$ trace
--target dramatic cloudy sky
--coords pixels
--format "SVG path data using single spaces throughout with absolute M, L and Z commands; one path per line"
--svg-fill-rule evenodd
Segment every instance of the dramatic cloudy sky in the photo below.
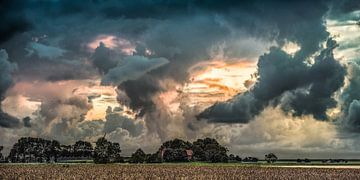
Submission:
M 352 158 L 360 156 L 360 24 L 360 4 L 357 0 L 311 1 L 275 1 L 157 0 L 122 1 L 110 0 L 13 0 L 0 2 L 0 142 L 7 150 L 21 136 L 31 136 L 57 140 L 64 144 L 70 144 L 78 140 L 94 141 L 106 133 L 109 140 L 121 143 L 124 154 L 128 155 L 140 146 L 149 153 L 155 151 L 162 142 L 177 137 L 192 141 L 197 138 L 210 137 L 216 138 L 232 152 L 243 156 L 250 155 L 262 157 L 264 153 L 273 152 L 282 158 L 315 157 L 321 158 L 332 157 Z

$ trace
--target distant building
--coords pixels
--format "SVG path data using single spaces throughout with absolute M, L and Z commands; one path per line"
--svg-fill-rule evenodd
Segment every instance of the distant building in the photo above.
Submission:
M 186 150 L 186 151 L 188 158 L 189 161 L 193 159 L 193 150 L 189 149 L 190 150 Z

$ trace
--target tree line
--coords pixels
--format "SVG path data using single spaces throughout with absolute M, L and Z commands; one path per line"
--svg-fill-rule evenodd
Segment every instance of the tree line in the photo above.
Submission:
M 78 141 L 71 145 L 63 145 L 55 140 L 48 140 L 40 138 L 26 137 L 20 138 L 12 147 L 8 156 L 4 156 L 1 154 L 2 146 L 0 146 L 0 160 L 3 162 L 22 163 L 33 162 L 57 162 L 61 159 L 92 159 L 96 163 L 117 163 L 121 162 L 138 163 L 151 163 L 174 162 L 187 162 L 194 161 L 218 163 L 219 162 L 239 161 L 248 162 L 256 162 L 259 160 L 253 157 L 249 157 L 242 159 L 238 156 L 232 155 L 234 154 L 227 155 L 228 149 L 221 145 L 214 139 L 210 138 L 198 139 L 192 143 L 190 142 L 179 139 L 174 139 L 163 143 L 154 154 L 146 154 L 142 149 L 138 149 L 129 157 L 125 157 L 121 156 L 121 148 L 119 143 L 111 142 L 107 140 L 105 136 L 98 139 L 95 143 L 95 148 L 90 142 L 84 141 Z M 275 162 L 278 158 L 273 154 L 271 153 L 265 156 L 265 157 L 268 162 Z

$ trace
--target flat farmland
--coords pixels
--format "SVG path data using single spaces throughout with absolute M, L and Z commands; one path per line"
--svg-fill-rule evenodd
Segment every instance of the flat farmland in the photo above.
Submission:
M 352 167 L 344 167 L 338 168 L 329 166 L 323 167 L 291 167 L 269 166 L 237 165 L 216 165 L 182 164 L 109 164 L 105 165 L 91 164 L 4 164 L 0 166 L 0 179 L 360 179 L 360 169 Z

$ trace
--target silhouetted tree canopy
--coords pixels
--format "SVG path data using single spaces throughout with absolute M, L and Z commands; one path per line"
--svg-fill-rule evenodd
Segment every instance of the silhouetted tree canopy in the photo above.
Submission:
M 138 149 L 132 154 L 131 158 L 131 162 L 134 163 L 144 163 L 146 159 L 146 155 L 143 150 L 139 148 L 140 149 Z
M 160 157 L 162 157 L 162 160 L 166 162 L 185 162 L 190 160 L 192 158 L 188 156 L 187 151 L 187 150 L 192 152 L 192 145 L 190 142 L 181 140 L 176 138 L 176 139 L 168 141 L 162 144 L 162 145 L 159 149 L 158 153 L 160 153 Z
M 276 162 L 278 158 L 277 157 L 274 153 L 270 153 L 265 155 L 265 159 L 268 163 L 272 163 Z
M 42 162 L 47 161 L 45 162 L 50 162 L 51 158 L 56 162 L 58 155 L 59 157 L 60 148 L 60 144 L 58 141 L 52 140 L 47 140 L 40 138 L 24 137 L 19 139 L 17 143 L 15 143 L 10 151 L 9 158 L 11 162 Z
M 113 143 L 109 141 L 104 137 L 97 139 L 96 146 L 94 152 L 94 162 L 97 163 L 107 163 L 122 162 L 123 160 L 120 154 L 121 153 L 120 144 L 118 143 Z
M 230 161 L 234 161 L 241 162 L 242 161 L 241 157 L 237 156 L 239 155 L 230 154 L 228 160 Z
M 161 156 L 159 152 L 159 151 L 153 154 L 148 154 L 147 153 L 145 162 L 148 163 L 161 163 L 162 161 Z
M 161 149 L 167 148 L 176 149 L 190 149 L 192 148 L 192 144 L 190 142 L 186 141 L 176 138 L 173 140 L 172 140 L 164 142 L 160 148 Z
M 185 162 L 189 161 L 188 158 L 186 151 L 187 150 L 181 149 L 167 149 L 165 150 L 164 151 L 163 156 L 163 160 L 166 162 Z
M 90 142 L 82 141 L 81 140 L 76 142 L 72 145 L 61 145 L 58 141 L 52 140 L 47 140 L 40 138 L 25 137 L 21 138 L 15 143 L 11 149 L 8 157 L 6 158 L 12 162 L 57 162 L 58 158 L 65 159 L 92 158 L 95 163 L 111 163 L 122 162 L 124 161 L 120 154 L 121 152 L 120 144 L 108 141 L 105 137 L 97 139 L 95 149 Z M 142 149 L 137 149 L 129 159 L 129 162 L 134 163 L 144 163 L 179 162 L 186 162 L 194 160 L 198 161 L 215 162 L 227 162 L 229 159 L 227 155 L 227 149 L 219 144 L 215 139 L 206 138 L 204 139 L 199 139 L 193 143 L 179 139 L 175 139 L 164 142 L 155 154 L 145 154 Z M 241 161 L 239 156 L 230 155 L 230 160 Z M 2 146 L 0 146 L 0 159 L 6 159 L 1 155 Z
M 207 138 L 203 139 L 199 139 L 194 142 L 193 143 L 193 155 L 195 160 L 198 161 L 217 162 L 227 162 L 228 160 L 227 152 L 228 150 L 224 147 L 219 144 L 215 139 Z
M 243 162 L 258 162 L 258 158 L 254 157 L 245 157 L 243 160 Z
M 82 141 L 78 141 L 73 145 L 73 149 L 74 153 L 73 151 L 75 157 L 90 157 L 92 156 L 93 148 L 90 142 Z
M 3 161 L 4 158 L 2 154 L 3 146 L 0 146 L 0 161 Z

